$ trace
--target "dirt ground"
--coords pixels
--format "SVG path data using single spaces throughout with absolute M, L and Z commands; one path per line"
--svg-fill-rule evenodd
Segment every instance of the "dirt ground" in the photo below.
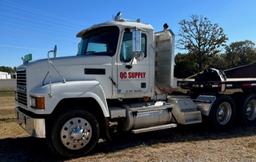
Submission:
M 94 161 L 105 161 L 109 162 L 116 161 L 256 161 L 256 125 L 247 126 L 237 125 L 225 131 L 220 131 L 212 130 L 204 125 L 187 126 L 173 129 L 136 135 L 127 134 L 125 135 L 119 136 L 110 142 L 100 142 L 94 151 L 94 152 L 87 156 L 74 159 L 59 160 L 52 156 L 48 149 L 46 140 L 29 137 L 27 133 L 15 123 L 13 107 L 14 107 L 14 99 L 12 95 L 4 96 L 0 94 L 0 161 L 51 161 L 69 161 L 73 162 Z

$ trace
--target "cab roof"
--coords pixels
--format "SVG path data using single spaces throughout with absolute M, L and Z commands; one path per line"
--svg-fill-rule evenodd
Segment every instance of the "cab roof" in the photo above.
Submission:
M 88 28 L 83 30 L 76 34 L 78 35 L 75 36 L 80 37 L 82 37 L 85 33 L 91 30 L 101 27 L 113 26 L 132 28 L 136 28 L 144 30 L 153 30 L 153 27 L 149 24 L 147 24 L 135 21 L 128 21 L 122 20 L 124 21 L 111 21 L 107 22 L 94 25 Z

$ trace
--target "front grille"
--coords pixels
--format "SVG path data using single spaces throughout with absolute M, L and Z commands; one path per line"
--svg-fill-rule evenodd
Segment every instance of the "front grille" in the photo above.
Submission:
M 22 104 L 27 106 L 27 93 L 26 84 L 27 86 L 26 81 L 26 70 L 17 70 L 17 101 Z

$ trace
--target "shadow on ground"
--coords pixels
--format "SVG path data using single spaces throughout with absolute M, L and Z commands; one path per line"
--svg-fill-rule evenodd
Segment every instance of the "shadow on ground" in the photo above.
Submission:
M 203 125 L 188 126 L 172 129 L 161 131 L 142 134 L 137 135 L 127 134 L 120 135 L 114 138 L 114 140 L 110 142 L 101 142 L 94 151 L 90 156 L 100 153 L 106 154 L 141 145 L 145 146 L 149 146 L 160 143 L 190 142 L 195 141 L 211 140 L 224 139 L 254 136 L 256 135 L 256 124 L 248 126 L 239 125 L 235 127 L 230 128 L 224 131 L 213 130 Z M 60 161 L 55 158 L 50 152 L 47 146 L 46 140 L 42 139 L 38 139 L 29 137 L 22 138 L 12 138 L 0 139 L 0 161 Z
M 52 155 L 50 153 L 45 140 L 43 139 L 38 139 L 30 137 L 24 137 L 22 138 L 11 138 L 1 139 L 0 142 L 0 161 L 7 162 L 21 162 L 38 161 L 56 161 Z

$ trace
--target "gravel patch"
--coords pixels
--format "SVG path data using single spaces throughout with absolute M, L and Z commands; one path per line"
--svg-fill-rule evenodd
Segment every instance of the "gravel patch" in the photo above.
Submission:
M 27 133 L 22 129 L 15 122 L 11 121 L 10 122 L 0 121 L 0 161 L 68 161 L 72 162 L 95 161 L 109 162 L 118 161 L 136 161 L 140 162 L 145 161 L 256 161 L 256 126 L 237 126 L 225 131 L 214 131 L 202 125 L 200 125 L 189 127 L 185 127 L 150 133 L 140 134 L 138 135 L 126 134 L 115 137 L 114 141 L 108 142 L 104 141 L 99 143 L 95 150 L 89 155 L 83 157 L 72 159 L 58 159 L 52 155 L 48 148 L 46 140 L 29 137 Z

